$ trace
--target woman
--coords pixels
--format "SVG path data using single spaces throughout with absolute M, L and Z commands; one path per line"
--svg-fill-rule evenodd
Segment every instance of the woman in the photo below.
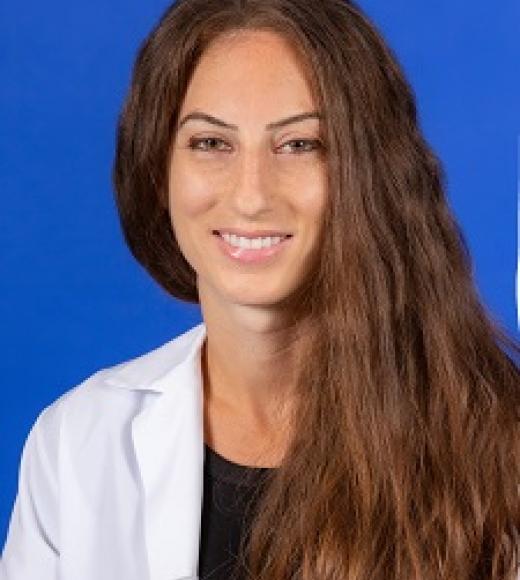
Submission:
M 444 198 L 441 167 L 419 131 L 413 94 L 392 54 L 358 7 L 342 0 L 182 0 L 170 8 L 141 48 L 119 127 L 115 165 L 116 196 L 124 233 L 133 255 L 173 297 L 200 304 L 204 322 L 156 350 L 124 364 L 100 371 L 44 411 L 31 431 L 23 455 L 19 489 L 2 564 L 6 579 L 132 579 L 231 578 L 326 580 L 515 580 L 519 561 L 519 371 L 512 357 L 520 347 L 485 311 L 474 288 L 469 250 Z

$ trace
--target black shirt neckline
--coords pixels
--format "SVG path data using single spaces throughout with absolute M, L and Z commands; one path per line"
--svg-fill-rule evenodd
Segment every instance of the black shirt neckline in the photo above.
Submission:
M 249 486 L 256 485 L 262 477 L 274 472 L 277 468 L 246 466 L 229 460 L 218 453 L 206 444 L 204 444 L 205 456 L 205 469 L 210 476 L 215 479 L 220 481 L 237 485 L 244 485 Z

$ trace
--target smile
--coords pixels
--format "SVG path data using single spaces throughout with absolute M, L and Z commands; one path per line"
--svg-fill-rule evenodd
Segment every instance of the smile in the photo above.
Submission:
M 288 236 L 282 237 L 278 236 L 257 238 L 247 238 L 233 234 L 217 234 L 215 238 L 220 249 L 225 255 L 236 263 L 249 264 L 257 264 L 270 263 L 283 252 L 290 242 L 293 236 Z
M 274 246 L 280 243 L 288 236 L 273 236 L 249 238 L 232 234 L 222 233 L 221 236 L 230 246 L 246 249 L 252 249 L 257 250 Z

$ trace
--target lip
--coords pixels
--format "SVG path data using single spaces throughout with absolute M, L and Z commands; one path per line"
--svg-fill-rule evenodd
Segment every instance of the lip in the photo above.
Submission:
M 235 235 L 249 238 L 262 237 L 282 237 L 293 236 L 290 233 L 279 230 L 257 230 L 249 231 L 243 230 L 236 228 L 221 228 L 223 229 L 213 230 L 213 234 L 221 234 L 226 233 L 231 235 L 235 234 Z
M 286 248 L 290 244 L 292 237 L 287 237 L 274 246 L 257 249 L 247 249 L 234 247 L 227 243 L 221 235 L 216 234 L 214 237 L 219 248 L 223 253 L 226 256 L 236 263 L 245 265 L 266 264 L 270 263 L 278 257 Z

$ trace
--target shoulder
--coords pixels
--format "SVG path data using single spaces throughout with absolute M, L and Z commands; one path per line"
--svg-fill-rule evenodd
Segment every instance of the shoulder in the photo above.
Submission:
M 160 380 L 173 368 L 184 361 L 201 343 L 205 335 L 205 325 L 202 323 L 154 349 L 139 356 L 109 367 L 98 370 L 76 386 L 63 394 L 40 413 L 31 430 L 31 435 L 36 432 L 46 446 L 55 447 L 52 443 L 65 436 L 78 438 L 91 437 L 97 432 L 119 428 L 132 417 L 145 407 L 149 400 L 165 389 Z

